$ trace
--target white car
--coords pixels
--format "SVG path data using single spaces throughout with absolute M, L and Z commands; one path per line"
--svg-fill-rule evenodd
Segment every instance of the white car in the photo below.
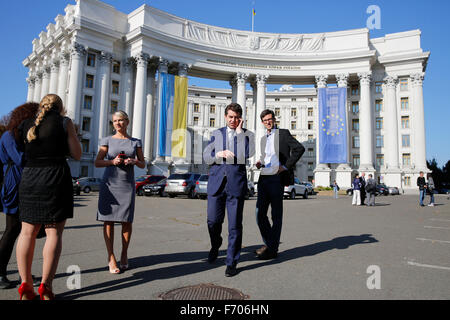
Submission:
M 289 197 L 291 199 L 295 199 L 297 195 L 301 195 L 305 199 L 309 198 L 308 197 L 308 190 L 306 186 L 300 182 L 298 178 L 294 178 L 294 185 L 286 186 L 285 185 L 284 191 L 284 195 L 285 197 Z

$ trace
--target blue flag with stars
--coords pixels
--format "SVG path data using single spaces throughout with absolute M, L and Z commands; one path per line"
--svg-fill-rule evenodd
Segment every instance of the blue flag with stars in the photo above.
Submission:
M 318 88 L 319 119 L 319 163 L 348 163 L 347 138 L 346 104 L 347 96 L 347 88 Z

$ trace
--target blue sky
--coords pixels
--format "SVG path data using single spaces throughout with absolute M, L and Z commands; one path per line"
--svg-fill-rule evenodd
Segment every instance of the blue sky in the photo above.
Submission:
M 122 12 L 129 13 L 144 3 L 175 15 L 211 25 L 251 31 L 251 11 L 253 2 L 256 11 L 255 24 L 255 31 L 279 33 L 316 33 L 361 28 L 366 27 L 366 22 L 370 15 L 365 12 L 370 5 L 377 5 L 381 10 L 381 30 L 371 30 L 371 37 L 381 37 L 386 34 L 417 29 L 422 31 L 422 50 L 431 52 L 424 83 L 424 96 L 427 149 L 427 159 L 435 158 L 442 167 L 450 158 L 450 137 L 448 129 L 450 116 L 450 99 L 445 97 L 448 92 L 447 79 L 450 74 L 450 18 L 450 0 L 415 0 L 405 1 L 395 0 L 387 1 L 369 0 L 326 0 L 316 1 L 282 0 L 277 1 L 269 0 L 193 0 L 189 1 L 173 0 L 104 0 Z M 17 0 L 15 1 L 0 1 L 0 24 L 2 47 L 0 51 L 0 69 L 2 73 L 0 80 L 2 99 L 0 110 L 1 117 L 26 100 L 27 87 L 26 83 L 27 69 L 21 63 L 31 52 L 33 39 L 51 23 L 58 14 L 64 14 L 64 9 L 67 4 L 74 4 L 75 0 Z M 224 87 L 227 83 L 206 80 L 192 79 L 191 84 L 215 87 Z

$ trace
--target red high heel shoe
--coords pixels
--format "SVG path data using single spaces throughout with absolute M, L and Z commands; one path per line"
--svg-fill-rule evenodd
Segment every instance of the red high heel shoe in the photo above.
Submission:
M 23 282 L 25 283 L 22 283 L 18 290 L 20 298 L 20 300 L 34 300 L 34 299 L 36 296 L 36 294 L 33 289 L 33 286 L 29 285 L 30 284 Z
M 51 290 L 43 283 L 42 282 L 38 290 L 40 296 L 40 300 L 54 300 L 55 298 L 55 296 Z

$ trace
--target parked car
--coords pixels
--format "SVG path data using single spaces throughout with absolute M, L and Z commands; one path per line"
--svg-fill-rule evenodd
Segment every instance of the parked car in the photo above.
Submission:
M 195 184 L 198 179 L 201 175 L 194 173 L 176 173 L 169 176 L 166 183 L 165 191 L 169 197 L 173 198 L 179 195 L 186 195 L 191 199 L 195 197 Z
M 256 186 L 252 181 L 248 180 L 247 186 L 247 190 L 246 199 L 250 199 L 248 198 L 255 196 L 256 192 Z
M 165 176 L 161 175 L 144 175 L 146 176 L 141 176 L 137 178 L 136 177 L 135 183 L 136 191 L 136 195 L 141 196 L 145 195 L 144 194 L 143 188 L 145 185 L 152 184 L 156 183 L 166 178 Z
M 307 187 L 303 184 L 301 184 L 298 178 L 294 178 L 294 184 L 289 186 L 285 186 L 284 189 L 284 197 L 289 197 L 290 199 L 294 199 L 298 195 L 302 195 L 304 199 L 308 199 L 308 191 Z
M 196 185 L 194 191 L 195 193 L 195 197 L 202 199 L 206 199 L 207 197 L 207 188 L 209 175 L 208 174 L 204 174 L 199 177 L 200 178 L 196 181 Z
M 73 190 L 73 194 L 78 195 L 80 195 L 81 191 L 81 188 L 77 180 L 73 178 L 72 177 Z
M 398 188 L 396 187 L 388 187 L 388 191 L 390 195 L 399 195 L 400 193 Z
M 301 184 L 304 185 L 305 185 L 306 189 L 307 187 L 308 193 L 309 195 L 313 195 L 314 193 L 314 189 L 313 185 L 309 182 L 302 181 Z
M 377 194 L 378 195 L 389 195 L 389 188 L 384 184 L 378 184 L 377 186 L 376 184 Z
M 142 187 L 143 193 L 146 196 L 158 195 L 161 197 L 162 197 L 166 196 L 165 189 L 167 179 L 165 178 L 153 184 L 148 184 Z
M 88 177 L 78 178 L 77 183 L 79 184 L 80 188 L 84 193 L 88 193 L 92 191 L 99 191 L 101 182 L 101 180 L 100 178 Z

